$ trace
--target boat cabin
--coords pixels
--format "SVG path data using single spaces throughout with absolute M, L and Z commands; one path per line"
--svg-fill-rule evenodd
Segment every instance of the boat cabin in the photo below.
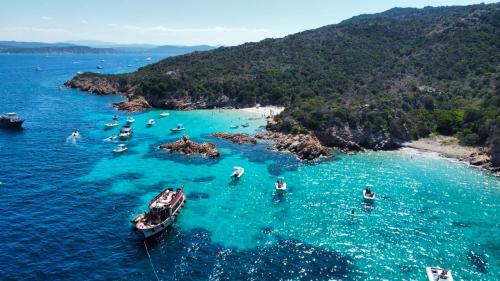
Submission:
M 131 134 L 132 132 L 132 128 L 130 126 L 126 125 L 127 126 L 123 126 L 120 130 L 120 134 Z
M 151 200 L 149 206 L 149 214 L 145 217 L 147 217 L 149 223 L 156 224 L 162 222 L 170 217 L 180 208 L 184 201 L 183 198 L 183 193 L 181 189 L 177 189 L 175 193 L 172 188 L 167 188 L 167 189 Z

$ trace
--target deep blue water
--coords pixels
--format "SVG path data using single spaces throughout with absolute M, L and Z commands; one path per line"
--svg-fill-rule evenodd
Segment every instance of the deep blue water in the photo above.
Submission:
M 216 131 L 228 131 L 230 124 L 252 123 L 244 132 L 256 132 L 265 120 L 249 120 L 250 114 L 231 111 L 208 111 L 172 112 L 168 118 L 158 119 L 159 110 L 135 115 L 134 136 L 127 144 L 129 151 L 116 158 L 110 152 L 117 144 L 102 141 L 117 130 L 104 131 L 103 127 L 113 114 L 120 114 L 122 124 L 126 115 L 113 110 L 111 103 L 122 99 L 117 96 L 96 96 L 58 87 L 78 71 L 94 71 L 96 65 L 104 66 L 103 72 L 112 73 L 129 71 L 147 63 L 142 55 L 70 56 L 1 55 L 0 60 L 0 112 L 17 111 L 26 121 L 22 132 L 0 131 L 0 211 L 4 218 L 0 235 L 0 280 L 65 280 L 156 280 L 141 237 L 130 225 L 129 219 L 145 207 L 150 198 L 167 186 L 185 185 L 188 202 L 174 227 L 163 235 L 146 243 L 160 280 L 336 280 L 397 280 L 425 280 L 425 266 L 436 265 L 452 269 L 456 280 L 500 280 L 500 180 L 484 172 L 460 163 L 411 151 L 369 152 L 351 156 L 337 154 L 335 158 L 316 164 L 302 164 L 288 154 L 268 152 L 264 143 L 253 146 L 240 146 L 211 138 L 209 134 Z M 156 145 L 179 138 L 167 129 L 183 122 L 191 139 L 215 141 L 223 156 L 217 160 L 168 154 L 154 149 Z M 373 184 L 379 198 L 372 207 L 361 204 L 361 193 L 366 184 Z M 284 196 L 275 195 L 273 183 L 277 176 L 284 176 L 290 187 Z M 238 183 L 230 182 L 229 177 L 233 166 L 243 166 L 247 171 Z M 75 143 L 65 141 L 72 130 L 79 130 L 83 137 Z M 144 125 L 149 118 L 157 118 L 157 124 L 150 129 Z M 42 71 L 33 71 L 36 66 L 42 67 Z M 354 208 L 356 216 L 348 215 Z

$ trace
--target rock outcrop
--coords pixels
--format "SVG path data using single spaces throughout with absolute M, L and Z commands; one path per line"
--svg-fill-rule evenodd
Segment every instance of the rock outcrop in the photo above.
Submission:
M 127 84 L 123 85 L 106 78 L 106 76 L 100 76 L 92 74 L 81 74 L 74 77 L 70 80 L 64 83 L 66 87 L 74 88 L 89 92 L 94 94 L 101 95 L 105 95 L 121 93 L 124 94 L 131 92 L 132 88 L 131 86 Z
M 205 157 L 211 158 L 215 158 L 220 156 L 220 154 L 215 145 L 215 144 L 209 142 L 199 143 L 194 142 L 189 139 L 187 135 L 184 135 L 181 139 L 172 143 L 163 144 L 159 146 L 159 149 L 165 150 L 171 152 L 177 152 L 182 153 L 188 155 L 201 155 Z
M 138 112 L 146 110 L 151 108 L 151 106 L 146 100 L 144 97 L 137 97 L 139 98 L 129 99 L 131 100 L 121 102 L 113 103 L 113 106 L 122 111 L 131 112 Z
M 297 134 L 295 135 L 276 132 L 268 132 L 263 134 L 255 136 L 259 139 L 272 140 L 273 144 L 267 149 L 278 151 L 288 151 L 295 154 L 299 159 L 308 161 L 312 161 L 317 159 L 323 156 L 331 156 L 331 150 L 321 144 L 321 143 L 315 136 L 303 134 Z
M 211 135 L 214 137 L 222 139 L 225 139 L 237 144 L 256 144 L 257 142 L 255 138 L 249 136 L 249 135 L 242 133 L 238 133 L 232 134 L 225 132 L 218 132 Z
M 480 148 L 478 151 L 471 154 L 467 157 L 459 159 L 460 160 L 469 162 L 472 165 L 477 166 L 490 171 L 494 173 L 495 175 L 500 176 L 500 166 L 496 165 L 495 164 L 492 160 L 492 156 L 494 155 L 489 148 Z

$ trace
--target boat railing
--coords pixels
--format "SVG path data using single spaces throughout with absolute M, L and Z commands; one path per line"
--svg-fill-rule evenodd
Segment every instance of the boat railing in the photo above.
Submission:
M 149 204 L 150 206 L 158 199 L 164 194 L 168 191 L 174 191 L 170 188 L 165 188 L 162 192 L 157 195 L 152 199 L 150 200 Z M 177 191 L 176 196 L 173 201 L 175 202 L 177 198 L 180 193 L 178 193 Z M 184 186 L 183 184 L 180 189 L 182 190 Z

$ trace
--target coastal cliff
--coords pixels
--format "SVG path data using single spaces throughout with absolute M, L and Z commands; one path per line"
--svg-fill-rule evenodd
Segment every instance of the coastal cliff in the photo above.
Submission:
M 379 14 L 359 16 L 340 23 L 302 32 L 284 37 L 168 58 L 128 74 L 108 75 L 86 73 L 72 78 L 65 86 L 100 94 L 122 93 L 130 100 L 117 106 L 123 110 L 142 110 L 150 107 L 183 110 L 222 107 L 248 107 L 259 103 L 263 105 L 283 105 L 286 109 L 267 127 L 271 131 L 294 135 L 312 135 L 323 145 L 337 147 L 347 151 L 359 151 L 363 149 L 385 150 L 396 149 L 403 143 L 428 136 L 432 133 L 457 137 L 462 145 L 489 147 L 492 165 L 499 166 L 500 136 L 500 102 L 497 95 L 500 59 L 500 4 L 481 4 L 472 6 L 411 9 L 396 8 Z

